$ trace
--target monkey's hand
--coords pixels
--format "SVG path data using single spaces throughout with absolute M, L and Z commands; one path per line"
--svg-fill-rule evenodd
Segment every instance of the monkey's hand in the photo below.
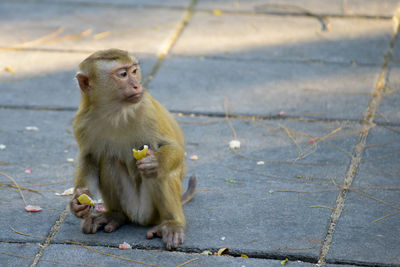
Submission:
M 141 175 L 147 178 L 150 178 L 157 177 L 159 164 L 157 159 L 153 152 L 154 151 L 148 150 L 146 154 L 146 157 L 136 162 L 138 168 Z
M 87 189 L 77 188 L 70 202 L 70 209 L 73 214 L 77 217 L 82 219 L 85 218 L 93 212 L 94 208 L 94 207 L 87 204 L 80 204 L 78 200 L 78 197 L 83 194 L 87 194 L 89 196 L 91 195 L 89 191 Z
M 146 237 L 149 239 L 153 238 L 154 236 L 161 237 L 163 242 L 165 245 L 167 250 L 175 249 L 179 246 L 177 245 L 183 244 L 185 235 L 184 232 L 184 227 L 180 225 L 173 221 L 166 221 L 157 226 L 154 227 L 148 231 Z

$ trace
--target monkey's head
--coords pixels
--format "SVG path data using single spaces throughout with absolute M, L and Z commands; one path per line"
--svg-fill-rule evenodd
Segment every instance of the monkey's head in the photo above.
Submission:
M 79 66 L 79 71 L 76 76 L 83 96 L 88 98 L 92 102 L 107 103 L 134 104 L 139 103 L 143 97 L 143 88 L 141 84 L 141 70 L 136 59 L 132 57 L 125 51 L 117 49 L 110 49 L 95 52 L 83 61 Z

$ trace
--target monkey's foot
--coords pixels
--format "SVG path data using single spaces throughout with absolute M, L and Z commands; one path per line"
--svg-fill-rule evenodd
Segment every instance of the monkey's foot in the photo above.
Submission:
M 175 223 L 171 222 L 167 222 L 154 227 L 148 231 L 146 237 L 149 239 L 153 238 L 154 236 L 161 237 L 163 242 L 165 245 L 167 250 L 169 250 L 174 249 L 178 247 L 178 245 L 183 244 L 184 240 L 184 227 L 180 226 Z
M 100 228 L 104 226 L 104 231 L 110 233 L 114 231 L 124 224 L 126 223 L 126 219 L 124 215 L 111 214 L 104 212 L 106 213 L 93 214 L 84 219 L 84 220 L 82 224 L 82 231 L 86 234 L 95 234 Z

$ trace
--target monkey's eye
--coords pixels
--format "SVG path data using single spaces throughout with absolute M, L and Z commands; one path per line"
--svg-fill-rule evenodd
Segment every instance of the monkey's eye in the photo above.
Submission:
M 122 70 L 118 70 L 116 73 L 116 75 L 119 77 L 123 77 L 121 78 L 127 77 L 127 71 L 124 69 L 120 69 Z
M 131 70 L 132 73 L 135 74 L 137 73 L 137 67 L 132 67 Z

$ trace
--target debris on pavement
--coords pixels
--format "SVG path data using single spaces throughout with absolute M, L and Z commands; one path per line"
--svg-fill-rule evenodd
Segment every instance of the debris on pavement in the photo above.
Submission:
M 231 140 L 229 143 L 229 147 L 232 149 L 236 149 L 240 148 L 240 141 L 238 140 Z
M 133 248 L 131 246 L 131 245 L 126 242 L 121 243 L 123 244 L 119 244 L 119 249 L 124 250 Z
M 40 206 L 27 205 L 24 209 L 28 212 L 38 212 L 42 211 L 42 208 Z
M 27 126 L 24 128 L 28 131 L 37 131 L 40 129 L 38 127 L 34 126 Z
M 73 189 L 73 187 L 71 188 L 66 189 L 63 193 L 55 193 L 55 195 L 60 196 L 68 196 L 73 194 L 74 187 Z

